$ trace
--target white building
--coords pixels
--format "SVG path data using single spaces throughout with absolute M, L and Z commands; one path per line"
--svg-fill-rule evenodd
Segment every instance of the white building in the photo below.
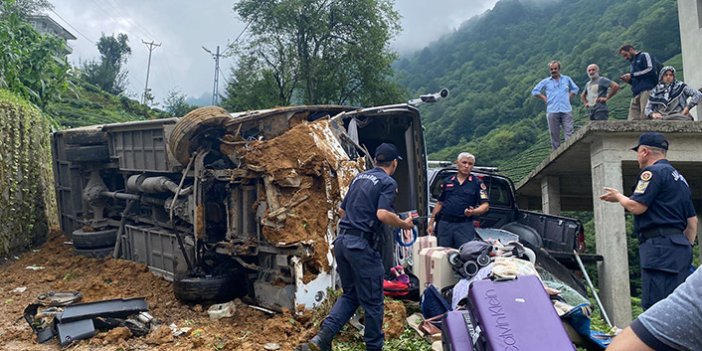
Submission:
M 50 17 L 45 15 L 37 15 L 35 16 L 29 16 L 27 20 L 35 29 L 41 33 L 46 34 L 53 35 L 63 39 L 65 41 L 78 39 L 71 33 L 66 29 L 55 21 Z M 72 48 L 66 44 L 67 54 L 69 54 L 72 52 Z

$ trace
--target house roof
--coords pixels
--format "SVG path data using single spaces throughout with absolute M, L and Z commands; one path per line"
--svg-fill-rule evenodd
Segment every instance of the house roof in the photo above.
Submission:
M 65 28 L 59 24 L 54 20 L 50 17 L 45 15 L 37 15 L 33 16 L 28 16 L 28 22 L 35 24 L 42 23 L 48 28 L 56 35 L 67 40 L 75 40 L 78 38 L 75 36 Z M 38 28 L 40 31 L 42 29 Z

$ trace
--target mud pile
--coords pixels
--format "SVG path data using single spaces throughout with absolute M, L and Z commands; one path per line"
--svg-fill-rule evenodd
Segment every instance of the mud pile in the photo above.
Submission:
M 302 122 L 283 134 L 270 140 L 251 142 L 234 150 L 247 169 L 261 175 L 264 180 L 265 192 L 259 200 L 267 203 L 267 211 L 263 220 L 263 234 L 267 241 L 274 245 L 282 246 L 300 242 L 311 243 L 314 248 L 312 271 L 329 271 L 330 263 L 326 255 L 328 251 L 328 236 L 335 232 L 341 195 L 347 188 L 354 175 L 363 168 L 363 164 L 349 159 L 338 140 L 331 131 L 328 120 L 323 119 L 312 122 Z
M 3 298 L 0 309 L 0 350 L 61 350 L 56 340 L 44 344 L 36 344 L 34 334 L 22 316 L 24 308 L 36 299 L 39 294 L 53 290 L 77 290 L 84 294 L 83 302 L 120 298 L 145 297 L 151 314 L 161 322 L 161 328 L 142 338 L 129 337 L 128 333 L 120 329 L 103 333 L 68 347 L 72 350 L 188 350 L 263 350 L 265 345 L 277 344 L 280 350 L 293 350 L 295 346 L 311 337 L 319 326 L 320 320 L 309 311 L 300 316 L 287 312 L 282 314 L 268 315 L 238 301 L 234 316 L 214 321 L 209 319 L 206 306 L 183 304 L 176 300 L 172 292 L 171 283 L 148 272 L 145 266 L 129 261 L 112 259 L 100 260 L 75 255 L 71 246 L 64 244 L 66 237 L 54 232 L 50 237 L 50 241 L 39 249 L 3 263 L 0 267 L 0 294 Z M 391 302 L 386 305 L 386 337 L 390 338 L 396 335 L 404 324 L 404 307 L 401 303 Z M 177 337 L 172 336 L 168 327 L 172 322 L 179 328 L 186 327 L 191 329 L 186 333 Z M 17 287 L 27 288 L 22 293 L 12 291 Z

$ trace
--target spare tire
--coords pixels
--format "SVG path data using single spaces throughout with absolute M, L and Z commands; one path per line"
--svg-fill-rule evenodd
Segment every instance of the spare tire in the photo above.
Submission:
M 109 229 L 91 232 L 87 232 L 80 229 L 73 231 L 71 236 L 73 245 L 76 249 L 91 249 L 111 247 L 115 245 L 117 234 L 117 228 L 111 228 Z
M 242 284 L 244 277 L 242 272 L 238 270 L 222 275 L 198 277 L 190 276 L 174 279 L 173 286 L 174 295 L 178 300 L 188 303 L 199 303 L 204 302 L 217 303 L 226 302 L 245 295 L 247 290 L 246 284 Z
M 193 110 L 187 114 L 177 122 L 168 140 L 168 145 L 175 158 L 184 166 L 188 164 L 192 152 L 196 150 L 199 144 L 194 138 L 201 132 L 209 128 L 221 127 L 225 121 L 232 119 L 227 111 L 217 106 L 207 106 Z

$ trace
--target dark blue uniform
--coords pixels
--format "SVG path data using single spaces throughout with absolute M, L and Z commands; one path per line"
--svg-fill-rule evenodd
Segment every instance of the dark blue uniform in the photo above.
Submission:
M 384 269 L 380 254 L 372 245 L 380 238 L 382 230 L 381 222 L 377 219 L 377 209 L 383 209 L 394 212 L 393 205 L 397 189 L 397 182 L 380 168 L 375 168 L 356 176 L 350 187 L 348 192 L 341 205 L 346 214 L 340 221 L 340 234 L 334 242 L 334 251 L 343 291 L 342 295 L 337 301 L 322 326 L 330 331 L 335 335 L 352 316 L 360 304 L 365 311 L 365 339 L 367 350 L 382 350 L 384 338 L 382 328 L 384 305 L 383 287 Z
M 441 186 L 442 190 L 438 200 L 442 205 L 436 229 L 438 245 L 442 247 L 452 247 L 457 248 L 464 243 L 473 240 L 476 234 L 473 224 L 473 217 L 467 217 L 464 211 L 470 207 L 476 207 L 483 203 L 488 202 L 488 196 L 485 184 L 477 177 L 471 175 L 461 184 L 456 175 L 446 178 Z
M 691 193 L 685 178 L 664 158 L 643 169 L 630 199 L 634 200 L 649 207 L 647 211 L 634 217 L 635 230 L 638 235 L 640 242 L 639 250 L 642 273 L 642 307 L 648 308 L 671 293 L 685 280 L 690 273 L 690 265 L 692 261 L 692 249 L 690 243 L 683 232 L 687 225 L 687 218 L 696 216 L 691 199 Z

